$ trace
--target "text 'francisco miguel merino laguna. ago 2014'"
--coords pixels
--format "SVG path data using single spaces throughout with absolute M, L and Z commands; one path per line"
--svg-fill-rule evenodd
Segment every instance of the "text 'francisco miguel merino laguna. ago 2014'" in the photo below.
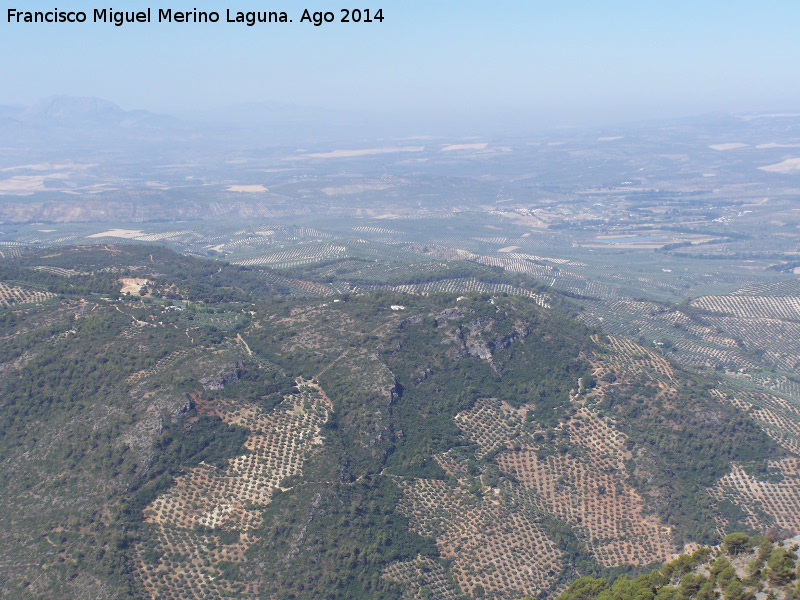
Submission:
M 112 9 L 94 9 L 89 20 L 89 13 L 82 11 L 73 11 L 54 9 L 50 11 L 29 11 L 10 8 L 7 12 L 7 22 L 24 24 L 84 23 L 88 21 L 96 23 L 109 23 L 119 27 L 125 24 L 158 22 L 163 23 L 237 23 L 252 26 L 258 23 L 293 23 L 286 11 L 237 11 L 226 8 L 224 20 L 218 11 L 176 11 L 172 9 L 148 9 L 140 11 L 116 11 Z M 341 9 L 338 16 L 333 12 L 312 12 L 305 8 L 298 22 L 319 26 L 337 21 L 343 23 L 364 23 L 383 22 L 384 18 L 382 9 Z

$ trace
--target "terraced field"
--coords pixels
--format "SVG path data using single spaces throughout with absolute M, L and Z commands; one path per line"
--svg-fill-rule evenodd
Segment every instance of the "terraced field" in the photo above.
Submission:
M 126 383 L 131 384 L 135 383 L 141 380 L 149 378 L 167 370 L 177 362 L 197 351 L 193 349 L 181 349 L 163 358 L 150 368 L 136 372 L 126 378 Z M 140 327 L 137 323 L 133 323 L 130 327 L 125 329 L 121 334 L 122 337 L 130 338 L 135 331 Z
M 394 563 L 385 569 L 383 576 L 387 579 L 401 584 L 403 588 L 402 600 L 426 600 L 433 598 L 440 600 L 458 600 L 459 596 L 456 592 L 446 571 L 440 563 L 429 558 L 420 556 L 415 560 Z
M 541 454 L 545 447 L 529 435 L 520 435 L 528 412 L 525 408 L 518 410 L 496 403 L 481 402 L 467 414 L 462 413 L 456 418 L 468 438 L 479 445 L 483 454 L 499 449 L 505 450 L 497 455 L 496 460 L 501 470 L 511 475 L 532 493 L 530 500 L 541 509 L 578 529 L 588 548 L 602 564 L 609 567 L 625 564 L 648 564 L 663 560 L 673 551 L 670 532 L 655 519 L 643 515 L 644 501 L 626 482 L 624 461 L 632 456 L 624 447 L 626 437 L 608 421 L 584 408 L 580 409 L 562 430 L 564 439 L 580 447 L 580 454 Z
M 27 251 L 27 247 L 21 244 L 5 243 L 0 243 L 0 258 L 1 260 L 17 258 L 23 256 Z
M 410 518 L 410 526 L 420 534 L 434 538 L 444 558 L 450 560 L 453 575 L 463 592 L 474 594 L 478 589 L 505 598 L 512 598 L 519 594 L 539 594 L 550 589 L 564 570 L 560 560 L 561 553 L 538 521 L 537 513 L 514 492 L 506 487 L 488 488 L 479 484 L 479 491 L 470 491 L 465 481 L 453 486 L 444 481 L 420 479 L 400 482 L 405 498 L 398 509 Z
M 738 374 L 720 382 L 721 386 L 709 392 L 722 403 L 728 403 L 749 416 L 764 432 L 791 453 L 789 457 L 769 461 L 769 467 L 781 480 L 759 477 L 749 472 L 740 464 L 734 464 L 730 472 L 718 480 L 708 492 L 718 501 L 730 501 L 745 514 L 742 522 L 754 530 L 762 530 L 767 522 L 789 530 L 798 530 L 800 509 L 800 464 L 796 458 L 800 451 L 800 406 L 795 395 L 796 383 L 782 376 L 774 380 L 767 377 L 752 382 L 749 391 L 745 384 L 754 378 Z M 606 363 L 613 365 L 616 373 L 637 372 L 639 377 L 650 375 L 666 392 L 670 390 L 673 378 L 670 371 L 664 368 L 665 359 L 630 341 L 610 337 L 609 349 L 613 354 Z M 727 523 L 726 518 L 719 518 L 719 530 L 724 531 Z M 649 364 L 641 358 L 647 355 L 655 360 L 657 364 Z M 596 393 L 600 399 L 604 394 L 602 383 Z M 595 373 L 601 377 L 605 369 L 598 369 Z M 772 388 L 778 393 L 769 393 L 763 390 Z
M 792 453 L 800 454 L 800 407 L 796 400 L 785 398 L 777 395 L 761 392 L 728 388 L 724 391 L 717 389 L 711 391 L 723 401 L 732 404 L 749 415 L 773 439 Z
M 609 420 L 581 407 L 558 434 L 556 439 L 574 444 L 576 450 L 552 453 L 552 443 L 531 425 L 529 407 L 515 408 L 498 400 L 480 399 L 471 410 L 457 414 L 456 420 L 467 439 L 477 445 L 476 458 L 493 454 L 500 471 L 512 478 L 491 488 L 484 473 L 470 475 L 467 463 L 450 453 L 435 457 L 452 481 L 416 479 L 399 481 L 405 497 L 401 510 L 409 516 L 412 527 L 421 534 L 435 538 L 443 557 L 451 560 L 453 574 L 461 589 L 473 594 L 478 589 L 506 598 L 557 592 L 564 569 L 560 552 L 541 521 L 551 517 L 568 524 L 591 556 L 606 568 L 629 564 L 642 566 L 670 559 L 675 550 L 671 530 L 645 511 L 645 501 L 627 482 L 624 464 L 632 455 L 625 447 L 626 437 Z
M 539 305 L 543 307 L 549 306 L 546 294 L 530 291 L 507 284 L 488 283 L 473 279 L 454 279 L 445 281 L 420 284 L 415 284 L 392 286 L 390 290 L 405 293 L 469 293 L 474 292 L 496 294 L 511 294 L 525 296 L 533 299 Z
M 253 266 L 266 265 L 276 267 L 289 267 L 319 262 L 332 259 L 344 257 L 347 250 L 345 246 L 330 244 L 326 245 L 311 247 L 301 247 L 246 259 L 237 259 L 232 263 L 247 266 Z
M 747 515 L 747 522 L 755 529 L 760 528 L 764 520 L 764 513 L 773 520 L 776 526 L 796 531 L 800 528 L 800 461 L 795 457 L 773 461 L 769 465 L 782 474 L 783 480 L 779 482 L 769 481 L 762 481 L 747 472 L 741 466 L 734 466 L 731 472 L 719 481 L 712 492 L 720 500 L 729 500 Z
M 232 401 L 207 405 L 197 401 L 198 413 L 217 415 L 227 423 L 246 427 L 250 432 L 245 445 L 246 453 L 231 460 L 225 470 L 202 464 L 177 479 L 175 486 L 144 509 L 145 522 L 151 526 L 147 541 L 140 546 L 138 573 L 151 598 L 224 598 L 234 594 L 247 596 L 255 591 L 250 586 L 220 577 L 220 571 L 229 564 L 244 563 L 246 550 L 258 539 L 250 533 L 260 525 L 260 512 L 287 477 L 302 474 L 303 463 L 324 443 L 320 433 L 332 407 L 330 401 L 315 381 L 301 379 L 296 382 L 300 393 L 288 396 L 269 414 L 255 406 Z
M 55 294 L 45 291 L 34 290 L 6 284 L 0 281 L 0 307 L 10 307 L 14 305 L 35 304 L 40 304 L 55 297 Z
M 628 564 L 643 566 L 668 559 L 675 551 L 670 530 L 653 517 L 646 515 L 644 499 L 622 477 L 606 472 L 614 467 L 570 457 L 548 457 L 543 460 L 539 459 L 534 449 L 524 449 L 511 455 L 501 454 L 498 459 L 501 469 L 515 476 L 551 514 L 576 528 L 594 557 L 604 566 L 613 567 Z
M 667 359 L 650 349 L 628 339 L 614 336 L 609 336 L 610 347 L 611 351 L 609 358 L 608 365 L 621 371 L 647 377 L 665 378 L 670 380 L 674 379 L 674 372 L 672 366 Z
M 800 296 L 761 296 L 732 295 L 728 296 L 703 296 L 693 301 L 692 305 L 710 312 L 724 313 L 742 317 L 776 319 L 796 320 L 800 319 Z
M 606 332 L 615 336 L 642 337 L 660 347 L 666 343 L 673 357 L 681 363 L 715 368 L 719 366 L 734 370 L 754 371 L 762 363 L 789 373 L 795 372 L 800 364 L 800 326 L 795 309 L 799 297 L 781 297 L 731 294 L 727 296 L 706 296 L 693 302 L 692 306 L 704 310 L 701 314 L 640 300 L 621 300 L 602 302 L 588 301 L 587 310 L 578 315 L 585 323 L 601 327 Z M 764 288 L 764 292 L 773 290 L 773 286 Z
M 78 274 L 78 272 L 73 269 L 66 269 L 57 267 L 45 266 L 35 266 L 34 270 L 40 271 L 68 278 Z

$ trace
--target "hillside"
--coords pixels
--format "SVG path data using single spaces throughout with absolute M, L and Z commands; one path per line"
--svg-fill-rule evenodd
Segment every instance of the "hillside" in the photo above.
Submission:
M 661 567 L 634 579 L 622 576 L 610 584 L 607 580 L 583 577 L 572 583 L 567 591 L 559 596 L 557 600 L 600 600 L 622 600 L 630 598 L 653 598 L 683 600 L 709 600 L 723 597 L 727 600 L 754 600 L 758 598 L 800 598 L 800 584 L 798 580 L 798 535 L 786 540 L 785 533 L 772 529 L 765 536 L 759 535 L 749 536 L 738 531 L 726 536 L 720 548 L 715 551 L 707 547 L 699 548 L 690 554 L 683 554 Z
M 402 293 L 404 284 L 337 295 L 335 287 L 295 274 L 187 258 L 158 247 L 109 245 L 26 252 L 0 263 L 0 557 L 3 597 L 148 598 L 555 598 L 581 577 L 638 576 L 686 548 L 718 543 L 727 532 L 800 528 L 799 408 L 780 396 L 731 387 L 729 381 L 677 366 L 656 350 L 570 320 L 567 298 L 523 278 L 476 270 L 449 280 L 451 293 Z M 413 283 L 436 280 L 434 272 Z

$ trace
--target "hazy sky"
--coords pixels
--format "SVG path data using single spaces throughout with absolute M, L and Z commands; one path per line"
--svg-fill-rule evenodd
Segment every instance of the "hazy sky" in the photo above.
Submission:
M 574 2 L 570 1 L 446 0 L 294 1 L 290 0 L 250 1 L 165 0 L 151 3 L 134 1 L 95 3 L 78 0 L 27 1 L 3 0 L 0 16 L 0 104 L 21 104 L 52 94 L 89 95 L 110 99 L 124 107 L 179 112 L 183 107 L 203 108 L 258 101 L 365 110 L 467 114 L 472 110 L 527 111 L 546 117 L 585 119 L 679 115 L 712 111 L 800 109 L 800 1 L 765 2 L 653 0 Z M 295 22 L 286 25 L 184 24 L 139 24 L 27 25 L 7 24 L 7 8 L 34 10 L 85 10 L 91 16 L 92 8 L 140 9 L 217 10 L 225 20 L 225 10 L 285 10 Z M 384 23 L 346 24 L 336 22 L 319 27 L 298 23 L 304 9 L 335 11 L 352 6 L 383 8 Z

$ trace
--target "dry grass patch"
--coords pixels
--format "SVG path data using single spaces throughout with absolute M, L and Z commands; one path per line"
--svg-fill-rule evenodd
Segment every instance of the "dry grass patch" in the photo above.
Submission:
M 122 285 L 120 292 L 122 294 L 128 293 L 132 295 L 138 295 L 142 287 L 148 284 L 148 280 L 141 278 L 123 278 L 119 280 Z
M 112 229 L 106 231 L 86 236 L 88 238 L 117 237 L 127 239 L 135 239 L 147 234 L 140 230 L 116 229 Z
M 448 145 L 442 148 L 441 151 L 444 152 L 462 150 L 485 150 L 489 143 L 468 143 L 466 144 L 454 144 Z
M 0 180 L 0 194 L 25 195 L 40 191 L 45 191 L 44 183 L 46 178 L 42 176 L 16 176 L 8 179 Z
M 791 158 L 775 164 L 762 167 L 759 167 L 760 170 L 777 173 L 792 173 L 800 170 L 800 158 Z
M 232 185 L 227 188 L 226 187 L 226 191 L 234 192 L 247 193 L 259 193 L 269 191 L 262 184 L 258 184 L 256 185 Z
M 335 150 L 330 152 L 303 154 L 287 158 L 286 160 L 303 160 L 309 158 L 346 158 L 400 152 L 420 152 L 424 150 L 424 146 L 409 146 L 407 147 L 392 147 L 354 150 Z
M 738 143 L 735 142 L 731 143 L 721 143 L 717 144 L 709 145 L 709 148 L 714 149 L 719 151 L 723 151 L 737 149 L 741 148 L 748 147 L 748 144 L 744 143 Z

